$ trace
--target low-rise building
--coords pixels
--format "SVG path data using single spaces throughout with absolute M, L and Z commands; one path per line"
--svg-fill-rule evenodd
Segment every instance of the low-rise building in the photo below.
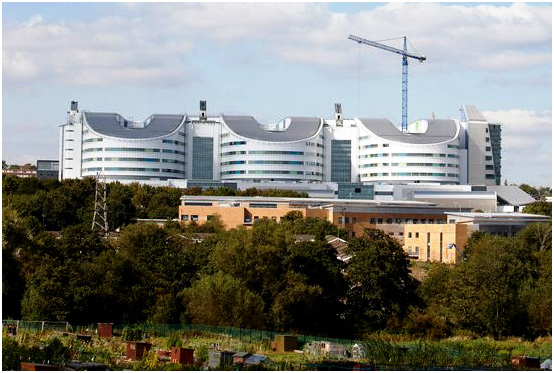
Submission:
M 461 251 L 464 247 L 468 238 L 476 228 L 470 225 L 462 224 L 410 224 L 405 226 L 404 241 L 404 249 L 408 256 L 412 259 L 424 261 L 437 261 L 445 263 L 452 264 L 459 262 L 462 258 Z
M 518 213 L 491 213 L 447 212 L 447 224 L 407 224 L 404 228 L 404 249 L 410 258 L 422 261 L 438 261 L 451 264 L 459 262 L 462 258 L 462 252 L 469 237 L 477 230 L 492 234 L 508 236 L 513 236 L 530 223 L 551 223 L 551 218 L 546 216 Z
M 1 170 L 3 174 L 16 176 L 17 177 L 27 178 L 32 177 L 36 177 L 37 172 L 36 171 L 33 166 L 17 166 L 13 165 L 9 168 Z
M 37 160 L 36 175 L 39 179 L 58 179 L 59 169 L 59 160 Z
M 257 197 L 233 197 L 189 196 L 182 196 L 179 208 L 179 220 L 183 223 L 194 222 L 202 224 L 218 216 L 227 229 L 243 226 L 249 226 L 258 220 L 263 218 L 279 221 L 289 212 L 298 212 L 305 218 L 319 218 L 324 219 L 346 230 L 349 238 L 362 236 L 365 228 L 379 228 L 390 234 L 402 242 L 404 233 L 403 228 L 404 224 L 446 223 L 446 213 L 444 208 L 431 203 L 412 201 L 393 201 L 387 202 L 371 200 L 346 200 L 307 198 Z

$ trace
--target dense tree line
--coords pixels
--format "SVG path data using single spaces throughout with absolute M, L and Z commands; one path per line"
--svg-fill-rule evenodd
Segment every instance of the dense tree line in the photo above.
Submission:
M 2 284 L 3 318 L 21 318 L 31 320 L 62 320 L 78 325 L 100 322 L 129 323 L 194 323 L 266 329 L 341 337 L 361 337 L 365 334 L 383 330 L 434 338 L 463 333 L 499 337 L 510 335 L 530 337 L 551 333 L 552 273 L 551 261 L 552 225 L 531 225 L 514 237 L 499 237 L 476 233 L 464 249 L 464 260 L 457 265 L 428 264 L 428 276 L 420 283 L 410 276 L 410 263 L 398 242 L 380 230 L 367 230 L 364 236 L 350 240 L 348 250 L 352 258 L 347 264 L 337 259 L 335 250 L 325 241 L 326 234 L 336 234 L 337 227 L 324 220 L 303 218 L 297 213 L 291 213 L 278 222 L 262 218 L 250 228 L 225 229 L 217 217 L 199 226 L 194 221 L 185 226 L 169 220 L 164 226 L 132 223 L 139 216 L 175 216 L 181 191 L 115 183 L 109 184 L 108 197 L 114 225 L 122 227 L 117 238 L 103 239 L 90 226 L 95 184 L 89 179 L 41 182 L 7 177 L 3 178 L 2 258 Z M 314 241 L 296 241 L 296 234 L 312 234 Z M 226 193 L 211 189 L 208 193 Z
M 2 180 L 2 209 L 12 209 L 18 211 L 20 217 L 24 219 L 27 225 L 35 230 L 59 231 L 66 227 L 80 223 L 91 224 L 94 211 L 95 188 L 96 184 L 93 178 L 59 180 L 40 180 L 36 178 L 21 178 L 11 175 L 3 175 Z M 304 192 L 298 192 L 290 190 L 261 190 L 254 188 L 249 188 L 243 191 L 236 191 L 229 187 L 224 187 L 203 189 L 199 187 L 193 187 L 186 189 L 166 187 L 156 187 L 134 183 L 127 185 L 116 182 L 107 184 L 107 201 L 109 226 L 112 230 L 130 223 L 137 219 L 172 219 L 177 217 L 181 195 L 240 196 L 295 197 L 303 198 L 309 196 Z

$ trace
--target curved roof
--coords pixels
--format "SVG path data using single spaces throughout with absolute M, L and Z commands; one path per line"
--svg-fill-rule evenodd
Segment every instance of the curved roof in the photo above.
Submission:
M 223 115 L 222 117 L 225 124 L 236 134 L 243 137 L 255 140 L 278 142 L 285 142 L 303 140 L 313 137 L 317 134 L 321 126 L 321 119 L 312 117 L 291 117 L 291 122 L 289 127 L 283 131 L 270 131 L 263 129 L 258 121 L 253 116 L 231 116 Z
M 394 141 L 402 143 L 415 144 L 432 144 L 450 141 L 456 139 L 458 132 L 458 126 L 455 120 L 433 119 L 427 119 L 428 127 L 426 133 L 406 133 L 397 128 L 389 119 L 364 119 L 360 118 L 359 121 L 370 131 L 374 134 L 386 140 Z
M 102 135 L 121 138 L 132 139 L 143 139 L 159 137 L 168 135 L 177 130 L 184 120 L 184 115 L 162 114 L 154 114 L 145 120 L 146 124 L 143 128 L 133 127 L 133 122 L 126 119 L 115 113 L 100 113 L 84 112 L 83 115 L 87 124 L 92 130 Z

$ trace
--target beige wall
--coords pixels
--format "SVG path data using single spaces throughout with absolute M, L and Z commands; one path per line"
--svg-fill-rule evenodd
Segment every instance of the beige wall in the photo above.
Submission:
M 348 212 L 343 213 L 335 211 L 331 221 L 335 224 L 344 227 L 349 233 L 350 237 L 362 237 L 365 228 L 376 228 L 384 231 L 397 239 L 402 243 L 401 227 L 405 224 L 396 223 L 397 219 L 403 219 L 403 221 L 410 219 L 433 219 L 435 222 L 441 219 L 446 222 L 446 214 L 405 214 L 383 213 L 374 212 L 372 213 Z
M 453 247 L 449 248 L 449 244 L 454 244 L 461 250 L 463 250 L 468 238 L 472 231 L 471 226 L 463 224 L 406 224 L 404 230 L 404 249 L 406 253 L 415 252 L 417 247 L 419 250 L 419 256 L 417 259 L 421 261 L 440 261 L 446 263 L 458 263 L 461 259 L 461 252 L 457 250 Z
M 190 222 L 193 215 L 198 217 L 196 221 L 199 225 L 205 223 L 209 215 L 219 215 L 227 229 L 235 228 L 244 225 L 250 225 L 257 219 L 267 218 L 278 221 L 290 211 L 300 211 L 305 218 L 320 218 L 328 221 L 347 230 L 349 237 L 362 237 L 365 228 L 378 228 L 388 233 L 402 244 L 403 242 L 404 224 L 398 224 L 396 219 L 424 219 L 437 221 L 441 219 L 446 222 L 446 214 L 405 214 L 383 213 L 343 212 L 333 208 L 311 209 L 304 207 L 292 207 L 287 203 L 279 203 L 276 208 L 266 208 L 250 207 L 250 203 L 244 202 L 237 206 L 224 205 L 220 206 L 215 201 L 212 206 L 179 206 L 179 221 L 184 222 Z M 251 215 L 250 223 L 245 223 L 245 215 Z M 187 221 L 182 220 L 183 215 L 189 216 Z
M 186 223 L 193 221 L 192 217 L 196 216 L 198 220 L 194 220 L 199 224 L 203 224 L 208 220 L 208 216 L 218 215 L 227 229 L 235 228 L 239 226 L 252 224 L 255 220 L 264 218 L 271 219 L 278 221 L 290 211 L 297 211 L 301 212 L 303 216 L 306 216 L 306 209 L 298 208 L 291 208 L 286 204 L 278 204 L 276 208 L 253 208 L 246 204 L 239 206 L 179 206 L 179 221 Z M 245 223 L 245 216 L 250 216 L 250 222 Z M 188 215 L 187 221 L 182 219 L 183 215 Z

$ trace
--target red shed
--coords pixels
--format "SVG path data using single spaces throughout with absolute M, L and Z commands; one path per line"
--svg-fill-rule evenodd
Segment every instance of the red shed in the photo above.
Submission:
M 58 371 L 59 367 L 54 365 L 46 364 L 31 363 L 27 362 L 22 362 L 21 365 L 21 371 Z
M 113 334 L 113 323 L 98 323 L 98 329 L 99 337 L 102 338 L 112 338 Z
M 129 358 L 133 360 L 140 360 L 150 349 L 152 345 L 150 343 L 144 342 L 127 341 L 127 350 L 126 354 L 127 358 Z
M 194 349 L 191 349 L 179 347 L 172 347 L 171 350 L 171 363 L 175 363 L 182 364 L 191 365 L 195 362 L 193 357 L 194 353 Z
M 516 356 L 512 357 L 511 362 L 512 366 L 517 368 L 520 369 L 540 369 L 540 361 L 539 357 L 521 356 Z

